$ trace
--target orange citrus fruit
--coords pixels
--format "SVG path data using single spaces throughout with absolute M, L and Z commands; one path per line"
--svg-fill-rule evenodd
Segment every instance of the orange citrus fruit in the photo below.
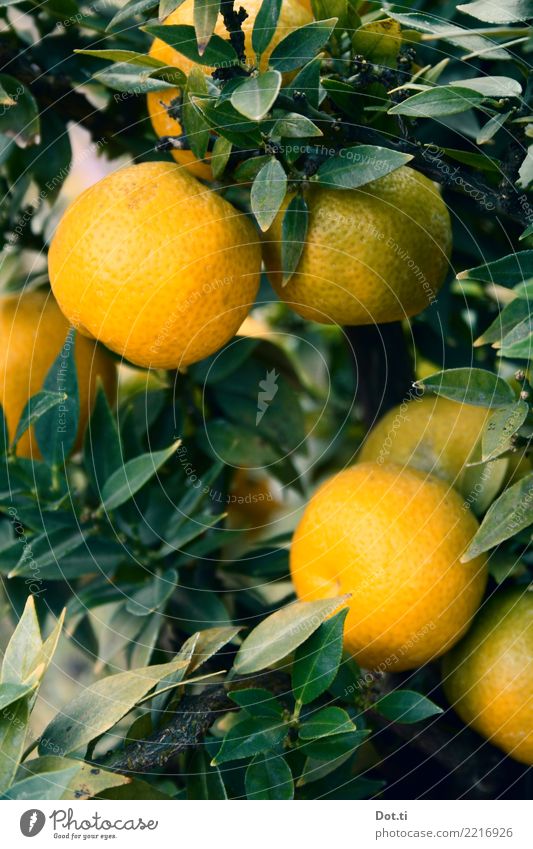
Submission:
M 471 725 L 477 732 L 517 760 L 527 764 L 533 764 L 533 592 L 518 588 L 497 593 L 482 609 L 465 637 L 443 660 L 443 685 L 448 699 L 464 722 Z
M 58 356 L 63 351 L 66 363 L 72 352 L 72 340 L 67 338 L 69 325 L 50 292 L 40 290 L 21 294 L 5 295 L 0 298 L 0 330 L 3 341 L 0 357 L 0 400 L 6 418 L 10 440 L 14 438 L 19 420 L 29 398 L 41 390 L 48 372 Z M 80 404 L 77 447 L 81 444 L 81 439 L 87 423 L 95 396 L 97 377 L 101 379 L 108 398 L 112 402 L 116 386 L 115 365 L 109 355 L 93 341 L 77 334 L 75 338 L 74 348 Z M 31 428 L 24 433 L 17 445 L 16 454 L 25 457 L 41 458 L 34 434 Z
M 351 593 L 345 628 L 345 647 L 364 667 L 398 671 L 416 667 L 444 653 L 461 637 L 480 603 L 487 579 L 486 559 L 483 555 L 465 565 L 459 561 L 478 528 L 476 518 L 464 508 L 460 497 L 445 484 L 433 477 L 392 464 L 364 463 L 338 473 L 320 487 L 308 504 L 293 539 L 290 561 L 292 578 L 299 598 L 308 601 Z
M 429 179 L 409 167 L 403 167 L 358 189 L 348 190 L 324 187 L 315 183 L 310 185 L 306 195 L 309 213 L 306 239 L 298 266 L 286 285 L 282 282 L 282 224 L 284 212 L 293 195 L 289 194 L 265 237 L 264 258 L 269 278 L 279 297 L 305 318 L 328 324 L 359 325 L 391 322 L 415 315 L 434 302 L 445 277 L 451 245 L 451 228 L 449 214 L 437 188 Z M 357 148 L 353 148 L 353 156 L 357 156 Z
M 254 302 L 259 283 L 261 256 L 255 229 L 248 217 L 172 162 L 150 162 L 119 169 L 84 192 L 68 208 L 57 229 L 49 251 L 49 272 L 53 291 L 64 314 L 81 332 L 96 338 L 131 362 L 144 367 L 179 368 L 199 360 L 218 350 L 236 333 Z

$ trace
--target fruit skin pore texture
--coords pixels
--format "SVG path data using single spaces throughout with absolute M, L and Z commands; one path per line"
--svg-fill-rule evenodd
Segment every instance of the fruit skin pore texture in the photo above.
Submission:
M 65 345 L 69 325 L 50 292 L 35 291 L 21 294 L 5 295 L 0 298 L 0 331 L 3 342 L 0 354 L 0 400 L 6 417 L 10 440 L 14 438 L 20 416 L 28 400 L 39 391 L 50 368 L 63 349 L 67 364 L 72 348 Z M 74 345 L 80 403 L 80 413 L 76 449 L 80 446 L 96 392 L 96 379 L 100 377 L 108 399 L 113 403 L 116 386 L 116 371 L 114 363 L 107 353 L 92 341 L 77 334 Z M 24 433 L 17 445 L 17 455 L 25 457 L 40 458 L 40 453 L 32 430 Z
M 434 301 L 446 275 L 451 247 L 451 229 L 449 213 L 435 185 L 424 176 L 407 167 L 403 167 L 359 189 L 347 190 L 311 185 L 306 195 L 309 210 L 306 242 L 297 269 L 286 286 L 282 286 L 281 233 L 283 213 L 292 196 L 287 197 L 281 211 L 266 234 L 263 253 L 268 276 L 277 294 L 304 318 L 327 324 L 356 325 L 391 322 L 418 314 Z
M 533 593 L 525 588 L 504 591 L 495 595 L 480 611 L 467 635 L 443 660 L 443 685 L 447 698 L 464 722 L 471 725 L 477 732 L 517 760 L 527 764 L 533 764 Z
M 183 130 L 181 124 L 169 115 L 166 107 L 181 94 L 179 88 L 171 88 L 147 93 L 147 108 L 154 131 L 158 137 L 182 135 Z M 306 4 L 303 0 L 283 0 L 277 27 L 271 42 L 261 57 L 261 70 L 267 70 L 269 57 L 277 44 L 293 30 L 311 22 L 313 18 L 311 11 L 305 8 Z M 149 51 L 150 56 L 162 61 L 167 65 L 180 68 L 185 74 L 189 74 L 195 63 L 187 58 L 159 39 L 155 39 Z M 261 6 L 262 0 L 239 0 L 236 10 L 242 6 L 249 14 L 241 26 L 245 36 L 245 48 L 247 61 L 255 65 L 256 57 L 252 48 L 252 31 L 256 16 Z M 191 150 L 172 150 L 172 157 L 181 165 L 186 167 L 194 176 L 206 180 L 214 180 L 209 162 L 198 160 Z M 194 0 L 186 1 L 166 18 L 164 25 L 193 25 Z M 228 34 L 220 14 L 214 32 L 227 40 Z M 211 74 L 214 69 L 207 66 L 198 66 L 206 76 Z
M 179 368 L 197 361 L 218 350 L 235 334 L 253 304 L 259 285 L 261 257 L 256 230 L 247 217 L 172 162 L 150 162 L 119 169 L 82 193 L 67 210 L 58 227 L 49 251 L 49 271 L 52 288 L 63 312 L 81 332 L 94 337 L 135 364 L 145 367 Z
M 463 635 L 481 600 L 487 580 L 486 560 L 484 556 L 463 565 L 459 560 L 477 530 L 477 522 L 456 493 L 436 478 L 392 464 L 381 466 L 374 463 L 363 463 L 341 472 L 324 483 L 309 502 L 294 536 L 290 561 L 292 578 L 299 598 L 308 601 L 352 593 L 345 628 L 345 647 L 363 667 L 383 670 L 399 671 L 414 668 L 444 653 Z

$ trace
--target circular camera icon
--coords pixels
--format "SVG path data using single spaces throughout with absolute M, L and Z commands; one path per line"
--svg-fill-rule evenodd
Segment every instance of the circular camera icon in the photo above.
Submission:
M 20 821 L 20 829 L 23 835 L 27 837 L 33 837 L 40 833 L 44 826 L 46 821 L 45 813 L 38 809 L 30 809 L 22 814 Z

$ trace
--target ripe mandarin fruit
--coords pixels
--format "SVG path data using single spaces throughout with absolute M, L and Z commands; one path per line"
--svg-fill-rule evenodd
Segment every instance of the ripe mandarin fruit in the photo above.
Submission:
M 514 758 L 526 764 L 533 764 L 533 594 L 524 588 L 505 591 L 497 594 L 483 607 L 466 636 L 443 660 L 443 686 L 448 699 L 463 721 Z
M 259 531 L 269 524 L 281 505 L 273 490 L 273 483 L 270 478 L 265 475 L 256 474 L 244 468 L 238 468 L 235 473 L 230 487 L 227 512 L 228 512 L 228 526 L 234 528 L 249 528 L 253 531 Z
M 61 312 L 51 293 L 40 290 L 21 294 L 5 295 L 0 298 L 0 331 L 3 342 L 0 354 L 0 400 L 6 417 L 10 439 L 13 440 L 21 414 L 28 400 L 40 390 L 50 368 L 63 349 L 67 365 L 71 346 L 67 339 L 69 324 Z M 92 341 L 76 334 L 74 346 L 80 403 L 77 448 L 85 429 L 95 395 L 97 376 L 101 379 L 108 398 L 112 402 L 116 386 L 115 365 L 107 353 Z M 21 456 L 39 458 L 40 454 L 33 431 L 26 431 L 17 444 L 17 454 Z
M 458 403 L 439 396 L 425 395 L 399 405 L 388 412 L 367 435 L 359 456 L 361 461 L 391 462 L 428 472 L 449 482 L 466 496 L 472 488 L 468 480 L 463 481 L 463 475 L 466 471 L 465 465 L 471 457 L 488 419 L 494 412 L 488 408 Z M 528 459 L 517 453 L 510 457 L 507 477 L 515 481 L 532 469 Z
M 247 217 L 172 162 L 150 162 L 119 169 L 80 195 L 65 213 L 54 236 L 49 253 L 49 269 L 52 288 L 63 312 L 85 335 L 92 335 L 135 364 L 145 367 L 177 368 L 193 363 L 216 351 L 235 334 L 253 304 L 259 283 L 261 257 L 255 229 Z
M 363 666 L 398 671 L 416 667 L 444 653 L 463 635 L 481 600 L 487 579 L 486 561 L 483 556 L 467 564 L 460 563 L 460 558 L 477 530 L 477 520 L 463 506 L 459 496 L 440 481 L 417 471 L 390 464 L 364 463 L 338 473 L 321 486 L 309 502 L 294 536 L 290 560 L 292 579 L 301 600 L 315 600 L 351 593 L 345 628 L 345 647 Z
M 433 301 L 445 277 L 451 245 L 451 228 L 449 214 L 436 186 L 424 176 L 407 167 L 403 167 L 358 189 L 346 190 L 325 188 L 316 184 L 310 186 L 306 196 L 309 211 L 306 241 L 297 269 L 286 285 L 282 286 L 281 231 L 284 210 L 291 198 L 290 194 L 265 237 L 264 258 L 269 277 L 278 295 L 303 317 L 323 323 L 354 325 L 392 322 L 419 313 Z
M 271 42 L 261 57 L 261 69 L 265 70 L 268 66 L 269 57 L 277 44 L 292 31 L 312 21 L 314 17 L 301 0 L 283 0 L 277 27 Z M 155 132 L 158 137 L 180 135 L 182 131 L 181 124 L 169 115 L 166 107 L 181 93 L 178 88 L 147 93 L 147 108 Z M 159 39 L 155 39 L 150 50 L 150 55 L 170 66 L 178 67 L 188 76 L 195 63 L 190 60 Z M 253 66 L 256 62 L 256 57 L 252 47 L 252 29 L 263 0 L 239 0 L 239 6 L 246 9 L 248 16 L 241 26 L 245 36 L 245 46 L 247 62 Z M 179 164 L 184 166 L 197 177 L 207 180 L 214 179 L 208 162 L 197 160 L 191 150 L 173 150 L 172 155 Z M 186 0 L 164 21 L 164 25 L 193 25 L 194 0 Z M 219 15 L 214 32 L 224 38 L 229 37 L 221 15 Z M 206 66 L 200 66 L 205 75 L 210 75 L 214 69 Z

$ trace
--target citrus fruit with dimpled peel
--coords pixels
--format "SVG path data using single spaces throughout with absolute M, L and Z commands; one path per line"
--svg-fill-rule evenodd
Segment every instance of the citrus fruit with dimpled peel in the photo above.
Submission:
M 263 255 L 268 276 L 277 294 L 304 318 L 327 324 L 360 325 L 391 322 L 418 314 L 434 301 L 446 275 L 451 247 L 451 227 L 449 213 L 436 186 L 429 179 L 410 168 L 404 166 L 358 189 L 337 189 L 311 183 L 305 196 L 309 210 L 306 240 L 296 270 L 284 286 L 282 271 L 282 224 L 284 212 L 293 195 L 288 194 L 280 211 L 265 236 Z
M 533 764 L 533 593 L 524 587 L 496 593 L 480 611 L 467 635 L 443 660 L 443 686 L 449 701 L 463 721 L 471 726 L 484 737 L 517 760 L 527 764 Z
M 55 233 L 49 252 L 49 270 L 52 289 L 64 314 L 85 334 L 95 337 L 117 353 L 143 367 L 175 368 L 187 366 L 217 351 L 236 333 L 254 302 L 259 283 L 261 254 L 255 227 L 245 215 L 172 162 L 150 162 L 119 169 L 84 192 L 68 208 Z
M 181 135 L 183 131 L 180 122 L 169 114 L 168 109 L 172 101 L 180 97 L 180 91 L 177 87 L 147 93 L 147 108 L 154 131 L 158 137 Z M 269 58 L 276 45 L 292 31 L 311 22 L 314 18 L 303 0 L 283 0 L 276 30 L 270 43 L 262 55 L 260 65 L 261 70 L 267 70 Z M 148 54 L 169 66 L 178 67 L 188 76 L 195 63 L 159 39 L 155 39 Z M 252 32 L 256 16 L 262 4 L 262 0 L 240 0 L 237 8 L 242 7 L 249 13 L 241 26 L 245 36 L 245 50 L 247 62 L 253 66 L 257 58 L 252 48 Z M 187 168 L 194 176 L 206 180 L 214 180 L 208 158 L 199 161 L 191 150 L 179 150 L 175 149 L 170 152 L 177 163 Z M 194 25 L 194 0 L 186 0 L 164 20 L 164 25 Z M 227 40 L 228 34 L 220 14 L 214 32 Z M 205 75 L 210 75 L 214 69 L 207 66 L 199 66 Z
M 478 523 L 454 490 L 434 477 L 392 464 L 363 463 L 338 473 L 322 485 L 308 503 L 293 539 L 290 557 L 291 574 L 299 599 L 309 601 L 351 594 L 344 635 L 345 648 L 362 666 L 383 671 L 397 671 L 415 668 L 443 654 L 463 635 L 480 603 L 487 580 L 486 558 L 482 556 L 464 565 L 460 559 L 476 532 Z
M 14 438 L 20 417 L 29 399 L 40 391 L 49 370 L 62 351 L 67 365 L 70 354 L 74 349 L 80 406 L 79 411 L 78 434 L 75 448 L 80 446 L 96 393 L 97 378 L 100 378 L 109 401 L 113 402 L 116 385 L 115 365 L 108 353 L 93 341 L 76 334 L 74 343 L 68 338 L 69 324 L 49 291 L 39 290 L 20 294 L 5 295 L 0 298 L 0 331 L 3 342 L 0 354 L 0 401 L 6 418 L 10 440 Z M 16 447 L 16 453 L 20 456 L 37 458 L 41 456 L 32 427 L 23 434 Z
M 472 494 L 473 486 L 466 464 L 473 458 L 476 446 L 489 419 L 494 411 L 486 407 L 463 404 L 435 395 L 425 395 L 402 403 L 386 413 L 366 436 L 359 455 L 360 462 L 374 461 L 381 464 L 391 462 L 428 472 L 450 483 L 466 497 Z M 531 470 L 530 459 L 517 452 L 509 457 L 506 479 L 515 482 Z

